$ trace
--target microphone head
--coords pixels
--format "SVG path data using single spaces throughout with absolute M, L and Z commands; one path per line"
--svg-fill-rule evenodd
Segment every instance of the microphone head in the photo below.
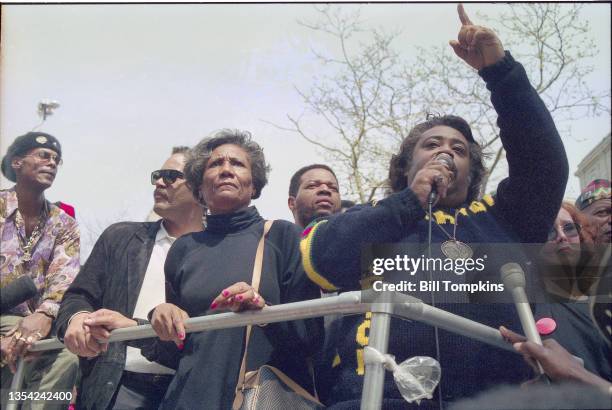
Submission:
M 518 287 L 525 288 L 526 284 L 524 271 L 519 264 L 515 263 L 506 263 L 500 268 L 502 281 L 506 289 L 510 290 L 514 289 Z
M 456 166 L 453 157 L 449 154 L 444 152 L 439 154 L 435 157 L 436 161 L 440 162 L 442 164 L 452 172 L 454 177 L 456 173 Z
M 24 275 L 13 280 L 0 289 L 0 313 L 4 314 L 5 313 L 22 303 L 37 295 L 38 290 L 34 282 L 29 276 Z

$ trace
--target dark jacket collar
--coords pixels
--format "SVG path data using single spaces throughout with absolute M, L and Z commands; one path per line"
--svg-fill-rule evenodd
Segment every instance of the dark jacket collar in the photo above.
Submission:
M 161 219 L 155 222 L 147 222 L 143 223 L 143 228 L 136 231 L 135 235 L 139 238 L 144 242 L 151 241 L 154 243 L 156 235 L 161 225 L 162 221 Z
M 247 228 L 252 225 L 257 223 L 263 220 L 254 206 L 252 206 L 234 213 L 213 215 L 207 215 L 207 225 L 206 230 L 215 233 L 225 234 L 238 232 Z

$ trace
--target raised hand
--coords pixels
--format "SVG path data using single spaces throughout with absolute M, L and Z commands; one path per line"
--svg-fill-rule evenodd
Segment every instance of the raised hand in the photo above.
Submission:
M 452 40 L 448 42 L 456 54 L 468 64 L 477 70 L 479 70 L 495 63 L 504 57 L 504 50 L 501 42 L 495 32 L 488 28 L 482 26 L 474 25 L 466 14 L 462 4 L 458 4 L 457 9 L 461 25 L 457 40 Z

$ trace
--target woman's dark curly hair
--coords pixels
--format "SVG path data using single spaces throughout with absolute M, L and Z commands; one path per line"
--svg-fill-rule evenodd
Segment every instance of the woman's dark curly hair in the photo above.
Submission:
M 463 118 L 453 115 L 435 116 L 434 117 L 413 127 L 402 143 L 398 154 L 392 155 L 389 172 L 389 184 L 392 192 L 397 192 L 402 190 L 408 186 L 407 177 L 411 164 L 413 153 L 421 135 L 426 131 L 436 126 L 447 126 L 455 129 L 460 132 L 468 141 L 470 157 L 470 163 L 469 184 L 467 197 L 468 203 L 473 201 L 479 199 L 481 192 L 481 184 L 486 172 L 484 165 L 484 156 L 481 146 L 474 139 L 469 125 Z
M 185 179 L 192 192 L 193 196 L 205 206 L 204 198 L 200 195 L 200 188 L 203 181 L 203 175 L 212 153 L 217 147 L 227 144 L 232 144 L 241 147 L 247 154 L 250 160 L 251 169 L 254 192 L 252 199 L 256 199 L 260 196 L 261 191 L 268 181 L 267 176 L 271 168 L 266 163 L 263 150 L 256 142 L 252 140 L 251 134 L 247 131 L 223 129 L 212 136 L 205 138 L 189 151 L 186 156 L 186 163 L 184 169 Z

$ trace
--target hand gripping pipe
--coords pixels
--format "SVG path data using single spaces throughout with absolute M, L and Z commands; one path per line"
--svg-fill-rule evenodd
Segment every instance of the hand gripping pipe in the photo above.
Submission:
M 225 313 L 192 318 L 185 321 L 186 333 L 195 332 L 311 318 L 334 314 L 357 314 L 372 311 L 372 320 L 368 344 L 383 354 L 387 352 L 390 322 L 391 316 L 418 321 L 434 326 L 507 350 L 514 351 L 511 346 L 504 341 L 498 330 L 430 306 L 413 297 L 398 293 L 386 293 L 370 291 L 351 291 L 336 296 L 267 307 L 259 311 L 250 311 L 238 313 Z M 384 378 L 384 370 L 381 364 L 368 364 L 366 368 L 361 408 L 369 410 L 381 408 Z M 113 330 L 108 342 L 115 342 L 148 338 L 156 336 L 150 324 Z M 37 352 L 63 348 L 63 344 L 56 338 L 36 342 L 29 350 Z M 20 358 L 10 389 L 18 392 L 22 385 L 24 362 Z M 5 410 L 17 410 L 18 402 L 9 402 Z

